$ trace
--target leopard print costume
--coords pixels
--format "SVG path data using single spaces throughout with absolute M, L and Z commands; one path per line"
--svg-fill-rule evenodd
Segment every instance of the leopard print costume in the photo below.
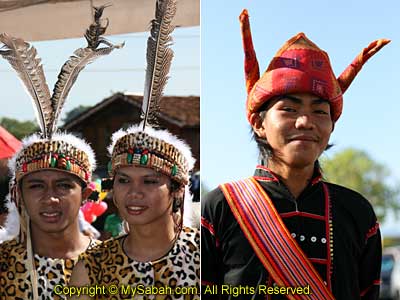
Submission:
M 107 291 L 105 295 L 97 295 L 98 299 L 135 299 L 146 300 L 151 299 L 162 300 L 173 299 L 177 300 L 200 299 L 199 295 L 200 261 L 199 243 L 200 238 L 199 231 L 188 227 L 184 227 L 173 247 L 166 255 L 159 259 L 149 262 L 141 262 L 135 261 L 126 255 L 123 249 L 122 245 L 126 235 L 115 239 L 111 239 L 96 247 L 80 255 L 80 257 L 83 261 L 89 277 L 91 286 L 96 285 L 108 287 L 111 285 L 115 285 L 119 287 L 119 294 L 115 295 L 109 295 Z M 176 293 L 168 294 L 150 294 L 134 295 L 121 291 L 122 286 L 140 287 L 143 289 L 153 287 L 170 287 L 172 291 L 175 288 L 188 287 L 192 288 L 189 294 L 181 295 Z
M 0 300 L 6 299 L 27 300 L 33 298 L 30 274 L 28 274 L 27 262 L 27 252 L 26 247 L 15 239 L 0 244 Z M 78 260 L 78 257 L 73 259 L 55 259 L 49 258 L 35 254 L 34 257 L 38 280 L 38 294 L 40 300 L 65 299 L 64 295 L 57 295 L 54 291 L 55 286 L 59 284 L 65 286 L 69 280 L 74 266 Z M 87 249 L 89 249 L 98 244 L 98 241 L 91 241 Z

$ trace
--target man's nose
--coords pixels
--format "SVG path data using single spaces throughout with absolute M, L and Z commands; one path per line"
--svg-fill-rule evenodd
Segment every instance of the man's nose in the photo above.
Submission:
M 143 197 L 143 192 L 141 186 L 139 184 L 132 182 L 129 190 L 129 194 L 130 196 L 135 198 L 139 198 L 139 199 Z
M 129 198 L 132 200 L 140 200 L 144 198 L 144 194 L 140 191 L 135 190 L 131 190 L 129 193 Z
M 311 116 L 307 113 L 304 113 L 302 114 L 297 117 L 295 125 L 297 129 L 313 129 L 315 125 L 313 121 Z
M 47 202 L 51 203 L 55 202 L 59 202 L 60 201 L 60 197 L 59 196 L 54 189 L 50 187 L 51 188 L 47 188 L 44 196 L 44 200 Z

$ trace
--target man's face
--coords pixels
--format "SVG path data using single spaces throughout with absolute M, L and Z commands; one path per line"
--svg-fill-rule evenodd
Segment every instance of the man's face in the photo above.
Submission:
M 158 224 L 165 224 L 165 218 L 171 218 L 172 214 L 172 197 L 170 191 L 170 187 L 171 183 L 168 177 L 149 168 L 138 167 L 133 166 L 119 168 L 116 172 L 113 188 L 115 203 L 118 208 L 120 216 L 131 225 L 145 225 L 158 226 Z
M 22 179 L 21 186 L 22 197 L 29 216 L 30 216 L 32 229 L 36 229 L 42 232 L 49 233 L 58 233 L 62 232 L 71 226 L 75 226 L 78 221 L 78 214 L 82 199 L 83 192 L 80 180 L 76 176 L 60 171 L 47 170 L 32 173 L 27 175 Z
M 333 126 L 330 114 L 330 105 L 326 100 L 322 100 L 316 96 L 308 93 L 295 93 L 278 99 L 272 100 L 263 120 L 258 116 L 252 124 L 254 130 L 258 136 L 267 140 L 273 152 L 273 159 L 293 168 L 303 168 L 314 164 L 320 155 L 325 149 L 328 143 Z

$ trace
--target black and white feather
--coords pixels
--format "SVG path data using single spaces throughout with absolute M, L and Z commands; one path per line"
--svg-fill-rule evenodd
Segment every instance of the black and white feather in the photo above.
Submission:
M 53 94 L 51 100 L 54 113 L 54 125 L 51 131 L 52 134 L 56 128 L 56 124 L 66 99 L 80 72 L 89 64 L 98 58 L 110 54 L 115 49 L 122 48 L 125 44 L 120 44 L 114 45 L 99 35 L 105 32 L 107 26 L 102 27 L 101 22 L 101 17 L 105 6 L 98 8 L 94 8 L 95 10 L 94 22 L 90 26 L 85 35 L 88 45 L 86 48 L 80 48 L 75 51 L 73 56 L 70 57 L 68 61 L 65 62 L 58 76 L 58 79 L 54 87 Z M 99 48 L 100 44 L 104 44 L 107 46 Z
M 94 21 L 86 31 L 85 37 L 88 44 L 86 48 L 78 48 L 63 66 L 58 76 L 58 79 L 54 87 L 52 97 L 47 85 L 40 58 L 38 58 L 36 49 L 28 43 L 20 39 L 9 36 L 6 34 L 0 34 L 0 40 L 4 45 L 0 50 L 0 55 L 7 60 L 16 71 L 26 88 L 33 101 L 36 114 L 43 138 L 50 139 L 56 130 L 58 119 L 68 95 L 80 72 L 87 65 L 99 57 L 107 55 L 117 48 L 122 48 L 124 44 L 114 45 L 101 36 L 105 31 L 109 21 L 103 26 L 101 17 L 105 6 L 103 6 L 95 9 Z M 100 47 L 103 43 L 104 47 Z
M 37 57 L 37 50 L 28 43 L 19 38 L 15 38 L 4 33 L 0 35 L 0 41 L 4 44 L 0 50 L 0 55 L 7 60 L 17 73 L 19 78 L 20 78 L 32 100 L 38 123 L 44 137 L 47 137 L 53 120 L 53 113 L 48 85 L 47 85 L 40 58 Z
M 175 29 L 172 24 L 172 20 L 176 12 L 176 0 L 158 0 L 156 3 L 155 19 L 151 20 L 151 27 L 150 36 L 147 42 L 147 63 L 143 101 L 142 108 L 143 130 L 145 129 L 146 125 L 151 124 L 152 126 L 156 125 L 157 117 L 159 110 L 159 102 L 162 96 L 164 88 L 168 79 L 168 75 L 173 57 L 173 50 L 171 49 L 172 41 L 171 33 Z

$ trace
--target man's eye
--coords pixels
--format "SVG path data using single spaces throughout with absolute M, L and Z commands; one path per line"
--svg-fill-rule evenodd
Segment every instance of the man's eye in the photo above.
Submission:
M 280 110 L 282 110 L 286 112 L 296 112 L 296 110 L 294 108 L 290 107 L 284 107 Z
M 118 183 L 120 183 L 125 184 L 123 183 L 128 183 L 128 180 L 125 178 L 119 177 L 118 179 Z
M 146 184 L 157 184 L 159 181 L 155 179 L 145 179 L 144 182 Z
M 72 184 L 66 183 L 60 183 L 57 185 L 59 188 L 66 189 L 70 189 L 74 186 Z
M 327 111 L 323 110 L 317 110 L 315 111 L 317 114 L 328 115 L 329 113 Z
M 43 187 L 43 185 L 39 184 L 31 184 L 33 185 L 29 185 L 28 188 L 31 189 L 39 189 Z

